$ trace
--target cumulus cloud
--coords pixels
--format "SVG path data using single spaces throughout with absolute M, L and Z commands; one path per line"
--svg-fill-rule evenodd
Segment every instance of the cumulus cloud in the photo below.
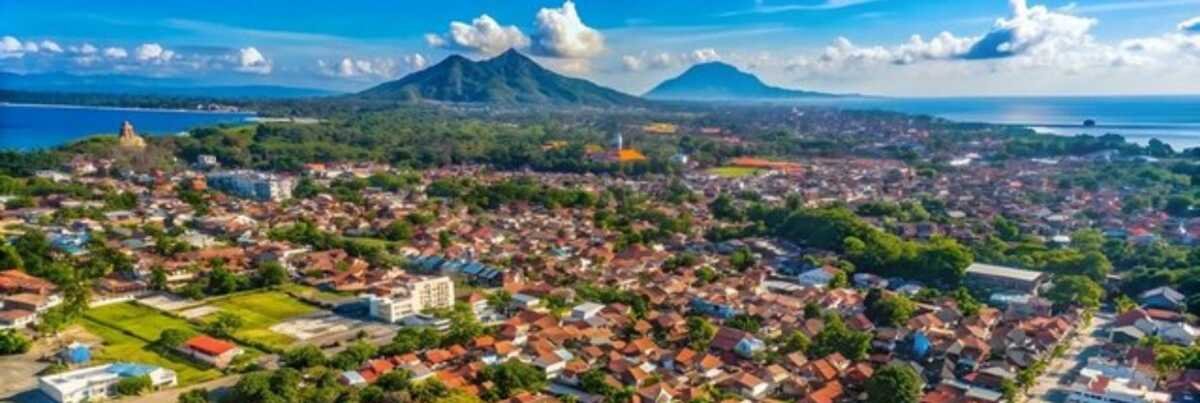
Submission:
M 663 52 L 651 53 L 644 52 L 639 55 L 626 55 L 621 58 L 622 66 L 626 71 L 660 70 L 714 61 L 721 59 L 721 55 L 713 48 L 701 48 L 690 52 L 678 53 Z
M 574 2 L 568 0 L 559 8 L 542 8 L 537 14 L 535 20 L 535 34 L 533 40 L 533 52 L 538 55 L 551 57 L 573 59 L 583 59 L 595 57 L 603 52 L 605 48 L 605 38 L 600 32 L 584 24 L 578 13 Z
M 396 58 L 357 58 L 345 57 L 338 61 L 328 61 L 321 59 L 317 60 L 318 71 L 327 76 L 368 81 L 383 79 L 392 79 L 404 74 L 423 69 L 428 63 L 426 58 L 418 52 Z
M 23 56 L 25 52 L 22 43 L 17 38 L 10 36 L 5 36 L 0 39 L 0 59 L 11 58 L 18 58 Z
M 238 50 L 237 55 L 237 65 L 234 70 L 247 73 L 260 74 L 269 74 L 273 68 L 271 61 L 264 56 L 261 52 L 254 47 L 246 47 Z
M 53 53 L 63 53 L 62 47 L 57 43 L 53 41 L 48 40 L 44 40 L 39 44 L 42 50 Z
M 449 32 L 440 35 L 431 33 L 425 36 L 427 44 L 432 47 L 472 52 L 487 55 L 495 55 L 503 52 L 511 48 L 523 48 L 529 46 L 529 38 L 514 25 L 504 26 L 488 15 L 484 14 L 468 23 L 457 21 L 451 21 Z
M 919 35 L 912 35 L 907 42 L 898 45 L 862 47 L 843 37 L 838 38 L 815 57 L 801 57 L 792 62 L 788 69 L 815 72 L 836 72 L 846 68 L 876 65 L 907 65 L 927 61 L 974 60 L 1010 60 L 1013 65 L 1060 65 L 1065 69 L 1079 69 L 1085 64 L 1111 62 L 1115 56 L 1094 41 L 1089 32 L 1098 22 L 1094 19 L 1071 15 L 1062 10 L 1052 10 L 1042 5 L 1031 6 L 1024 0 L 1009 0 L 1011 16 L 997 20 L 988 32 L 979 36 L 958 36 L 949 32 L 943 32 L 927 40 Z
M 1192 33 L 1200 33 L 1200 17 L 1195 17 L 1184 21 L 1177 25 L 1177 29 L 1180 31 Z
M 137 46 L 134 51 L 135 60 L 146 63 L 158 64 L 170 62 L 175 56 L 175 52 L 164 48 L 159 43 L 148 43 Z
M 110 59 L 124 59 L 128 57 L 128 53 L 125 49 L 117 47 L 109 47 L 104 49 L 103 54 L 106 57 Z

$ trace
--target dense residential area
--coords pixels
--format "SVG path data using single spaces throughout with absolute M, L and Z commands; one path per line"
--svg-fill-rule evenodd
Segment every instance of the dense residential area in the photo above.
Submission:
M 943 144 L 946 123 L 859 113 L 778 108 L 764 111 L 759 133 L 778 125 L 801 125 L 813 133 L 843 133 L 845 143 L 822 146 L 675 118 L 625 122 L 606 136 L 591 128 L 537 146 L 538 166 L 505 167 L 497 153 L 519 145 L 496 143 L 489 158 L 426 166 L 373 158 L 328 160 L 290 156 L 271 132 L 329 130 L 291 123 L 219 128 L 192 138 L 142 138 L 128 121 L 117 136 L 95 139 L 56 151 L 20 154 L 25 162 L 0 177 L 0 228 L 7 240 L 1 247 L 0 369 L 8 380 L 1 396 L 11 400 L 75 402 L 117 398 L 191 402 L 628 401 L 973 402 L 1188 402 L 1200 395 L 1195 271 L 1200 255 L 1190 251 L 1200 234 L 1190 191 L 1194 164 L 1175 152 L 1087 137 L 1058 140 L 978 126 L 960 142 Z M 569 152 L 583 153 L 571 167 L 561 164 Z M 925 150 L 931 157 L 913 158 L 901 150 Z

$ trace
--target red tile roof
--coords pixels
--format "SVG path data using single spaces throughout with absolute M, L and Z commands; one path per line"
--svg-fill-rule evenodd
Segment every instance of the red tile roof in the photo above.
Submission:
M 185 344 L 186 348 L 211 356 L 218 356 L 236 348 L 234 344 L 205 335 L 198 335 L 188 340 Z

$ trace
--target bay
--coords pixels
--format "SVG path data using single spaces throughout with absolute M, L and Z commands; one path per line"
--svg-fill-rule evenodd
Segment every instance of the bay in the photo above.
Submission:
M 174 135 L 194 128 L 222 123 L 238 123 L 245 122 L 254 115 L 250 113 L 216 112 L 158 109 L 114 108 L 73 106 L 9 104 L 0 104 L 0 149 L 15 150 L 31 150 L 49 148 L 67 144 L 93 135 L 119 133 L 122 121 L 130 121 L 139 135 L 150 136 Z

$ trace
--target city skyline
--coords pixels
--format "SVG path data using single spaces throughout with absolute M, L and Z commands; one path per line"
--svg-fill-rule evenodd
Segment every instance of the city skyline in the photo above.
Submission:
M 1200 0 L 1090 1 L 984 0 L 967 2 L 874 0 L 747 1 L 694 4 L 677 1 L 647 3 L 630 1 L 583 1 L 457 2 L 400 5 L 381 2 L 286 4 L 277 2 L 182 4 L 141 4 L 134 8 L 118 2 L 1 2 L 0 71 L 20 73 L 118 74 L 178 79 L 201 84 L 267 84 L 355 91 L 420 70 L 454 53 L 482 59 L 515 47 L 554 71 L 638 95 L 698 62 L 725 61 L 784 88 L 903 96 L 980 95 L 1185 94 L 1200 92 L 1200 55 Z

